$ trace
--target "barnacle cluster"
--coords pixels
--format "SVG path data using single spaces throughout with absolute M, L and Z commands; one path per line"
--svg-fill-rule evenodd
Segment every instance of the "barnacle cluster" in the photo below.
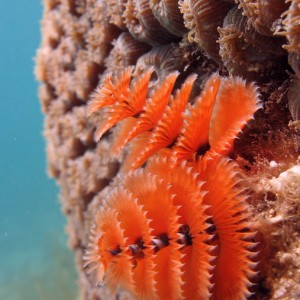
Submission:
M 246 207 L 250 211 L 237 213 L 247 223 L 239 234 L 241 244 L 245 243 L 245 274 L 239 288 L 241 295 L 246 297 L 248 292 L 254 293 L 251 299 L 298 299 L 300 294 L 296 267 L 299 235 L 299 196 L 295 188 L 290 189 L 290 181 L 299 178 L 295 174 L 285 181 L 280 176 L 299 163 L 300 135 L 299 122 L 299 0 L 183 0 L 179 1 L 165 0 L 44 0 L 44 16 L 42 22 L 42 43 L 37 55 L 36 75 L 40 83 L 39 93 L 45 120 L 49 174 L 56 179 L 61 188 L 62 207 L 68 221 L 69 244 L 76 255 L 82 299 L 114 299 L 110 291 L 105 287 L 95 287 L 94 272 L 87 275 L 82 256 L 89 257 L 91 268 L 98 254 L 86 254 L 83 249 L 89 248 L 90 228 L 95 224 L 98 234 L 103 224 L 96 216 L 109 214 L 108 204 L 117 209 L 118 202 L 109 200 L 110 193 L 125 192 L 139 208 L 148 200 L 135 195 L 136 187 L 131 188 L 131 178 L 152 178 L 154 185 L 160 186 L 159 177 L 167 186 L 166 193 L 171 191 L 171 186 L 183 186 L 181 182 L 176 182 L 166 165 L 179 167 L 190 183 L 197 183 L 201 207 L 199 214 L 204 233 L 210 237 L 201 244 L 207 255 L 206 279 L 202 281 L 208 294 L 216 298 L 222 281 L 217 281 L 219 247 L 223 247 L 212 219 L 215 213 L 205 207 L 214 191 L 213 180 L 201 177 L 205 164 L 191 164 L 203 155 L 214 160 L 213 170 L 221 168 L 224 172 L 238 170 L 249 190 L 250 197 L 237 196 L 238 208 Z M 189 240 L 189 234 L 181 228 L 182 216 L 172 197 L 169 207 L 175 212 L 176 225 L 172 230 L 176 237 L 167 236 L 174 249 L 179 247 L 180 258 L 174 260 L 177 269 L 174 294 L 187 296 L 191 288 L 199 289 L 193 282 L 195 273 L 187 274 L 188 256 L 181 256 L 196 245 L 179 244 L 178 240 Z M 146 252 L 152 257 L 170 250 L 167 245 L 158 250 L 152 242 L 164 245 L 155 235 L 151 236 L 151 227 L 160 223 L 156 218 L 140 236 L 148 242 L 146 250 L 135 241 L 123 245 L 121 254 L 116 246 L 106 258 L 115 261 L 121 256 L 129 258 L 130 266 L 138 267 L 146 261 L 138 255 Z M 210 131 L 214 128 L 223 128 L 233 124 L 232 116 L 244 115 L 246 100 L 239 94 L 233 97 L 230 91 L 237 84 L 243 89 L 252 87 L 255 80 L 264 106 L 255 115 L 255 119 L 245 124 L 252 117 L 253 111 L 242 121 L 238 118 L 234 131 Z M 125 280 L 131 294 L 137 295 L 136 270 L 129 268 Z M 210 106 L 203 109 L 201 100 L 211 87 L 217 93 Z M 261 246 L 258 257 L 254 258 L 249 247 L 254 244 L 253 237 Z M 227 182 L 236 191 L 242 190 L 231 172 Z M 125 94 L 137 102 L 122 102 L 118 97 Z M 175 114 L 176 97 L 185 100 Z M 126 299 L 126 292 L 118 289 L 116 298 Z M 257 259 L 259 272 L 254 278 L 254 263 Z M 104 281 L 110 284 L 109 267 Z M 213 81 L 220 82 L 220 86 L 206 86 Z M 148 164 L 143 172 L 138 167 L 144 162 Z M 275 190 L 272 183 L 276 178 L 280 184 Z M 157 293 L 157 289 L 149 285 L 147 290 Z M 124 232 L 122 225 L 121 231 L 133 239 L 132 232 Z M 131 175 L 124 175 L 126 171 L 136 169 Z M 224 111 L 221 104 L 227 101 L 228 105 Z M 249 288 L 248 280 L 257 284 Z M 190 275 L 190 288 L 185 278 Z M 154 267 L 153 260 L 145 260 Z M 140 90 L 142 98 L 135 96 Z M 155 268 L 162 269 L 157 263 Z

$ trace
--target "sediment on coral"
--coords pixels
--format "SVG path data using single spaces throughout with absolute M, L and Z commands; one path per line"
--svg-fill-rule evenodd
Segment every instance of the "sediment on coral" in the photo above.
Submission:
M 108 130 L 98 143 L 93 139 L 101 114 L 95 113 L 88 119 L 85 112 L 96 88 L 107 74 L 120 70 L 125 66 L 136 65 L 131 77 L 138 79 L 147 68 L 153 67 L 148 98 L 172 72 L 180 72 L 174 84 L 174 90 L 180 88 L 185 80 L 194 72 L 198 76 L 191 94 L 191 100 L 203 90 L 206 81 L 215 71 L 224 76 L 239 75 L 247 81 L 256 80 L 263 107 L 247 125 L 235 141 L 233 149 L 228 155 L 239 165 L 239 172 L 249 188 L 250 219 L 257 231 L 256 241 L 261 244 L 260 270 L 251 299 L 298 299 L 300 294 L 298 282 L 299 275 L 299 192 L 297 188 L 300 142 L 299 115 L 299 56 L 297 42 L 299 38 L 298 27 L 299 1 L 222 1 L 181 1 L 180 5 L 173 1 L 152 1 L 132 0 L 128 1 L 56 0 L 44 0 L 44 14 L 42 22 L 42 41 L 36 57 L 36 76 L 40 83 L 39 93 L 42 109 L 45 115 L 44 134 L 47 141 L 48 172 L 59 183 L 63 210 L 68 220 L 67 230 L 69 237 L 69 246 L 75 251 L 81 299 L 128 299 L 128 294 L 122 290 L 117 290 L 116 295 L 111 294 L 106 287 L 95 286 L 94 274 L 87 274 L 83 267 L 84 252 L 87 247 L 90 228 L 95 221 L 94 216 L 114 187 L 122 185 L 122 168 L 126 151 L 118 156 L 116 160 L 108 160 L 117 130 Z M 200 20 L 193 9 L 200 8 L 204 15 Z M 276 4 L 266 16 L 265 9 L 271 2 Z M 209 4 L 218 8 L 209 10 Z

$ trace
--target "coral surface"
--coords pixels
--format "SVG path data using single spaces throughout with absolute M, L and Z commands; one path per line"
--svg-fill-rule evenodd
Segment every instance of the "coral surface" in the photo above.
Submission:
M 56 179 L 61 189 L 62 208 L 68 219 L 67 231 L 69 236 L 69 245 L 75 253 L 82 299 L 127 299 L 131 296 L 119 288 L 114 295 L 104 286 L 96 286 L 94 273 L 88 274 L 84 268 L 84 255 L 88 245 L 90 229 L 95 222 L 95 216 L 114 187 L 125 185 L 122 173 L 124 159 L 129 151 L 119 152 L 112 160 L 112 146 L 116 145 L 119 127 L 98 132 L 99 143 L 94 138 L 97 126 L 101 123 L 101 113 L 95 112 L 87 119 L 87 112 L 96 96 L 98 84 L 111 73 L 133 65 L 137 66 L 130 76 L 138 80 L 146 70 L 152 70 L 147 99 L 167 80 L 171 85 L 170 91 L 163 90 L 167 94 L 181 87 L 191 74 L 197 74 L 189 100 L 193 100 L 203 90 L 205 82 L 215 71 L 224 76 L 239 75 L 249 82 L 255 80 L 263 106 L 233 142 L 233 148 L 228 154 L 238 167 L 238 171 L 248 189 L 249 218 L 255 231 L 259 254 L 256 261 L 259 272 L 255 279 L 256 285 L 250 289 L 250 299 L 300 299 L 299 281 L 300 199 L 299 151 L 300 147 L 299 104 L 299 54 L 297 42 L 299 38 L 299 1 L 269 0 L 218 0 L 178 1 L 112 0 L 44 0 L 44 14 L 42 22 L 42 42 L 36 58 L 36 76 L 40 83 L 39 94 L 45 118 L 45 137 L 47 141 L 48 173 Z M 241 101 L 234 108 L 242 107 L 246 104 Z

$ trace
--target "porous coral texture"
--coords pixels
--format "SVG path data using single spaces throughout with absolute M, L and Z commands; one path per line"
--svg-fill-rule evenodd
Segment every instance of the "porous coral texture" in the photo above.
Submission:
M 110 73 L 135 64 L 127 80 L 139 81 L 146 70 L 151 70 L 149 80 L 144 77 L 147 87 L 139 91 L 144 93 L 145 103 L 136 103 L 136 110 L 127 115 L 127 125 L 131 126 L 130 120 L 135 122 L 145 104 L 150 106 L 155 97 L 161 97 L 161 104 L 188 80 L 194 81 L 187 106 L 191 109 L 184 117 L 183 130 L 190 133 L 189 122 L 197 128 L 205 125 L 193 121 L 193 115 L 197 114 L 197 97 L 212 74 L 217 72 L 222 77 L 239 74 L 249 85 L 251 80 L 256 80 L 263 108 L 257 111 L 235 140 L 231 140 L 231 150 L 225 153 L 238 165 L 237 171 L 249 193 L 245 204 L 248 208 L 247 219 L 257 233 L 251 242 L 259 242 L 253 251 L 260 251 L 254 261 L 255 271 L 259 271 L 257 276 L 245 276 L 237 289 L 241 291 L 240 297 L 247 296 L 251 299 L 300 299 L 299 282 L 299 197 L 299 151 L 300 147 L 299 114 L 298 54 L 294 45 L 298 38 L 299 1 L 278 1 L 270 15 L 265 9 L 272 1 L 217 0 L 213 1 L 167 1 L 120 0 L 116 1 L 91 0 L 44 0 L 44 14 L 42 22 L 42 41 L 36 57 L 36 76 L 40 83 L 39 93 L 42 109 L 45 115 L 44 132 L 47 143 L 48 167 L 49 174 L 56 179 L 59 185 L 63 212 L 67 215 L 68 225 L 69 245 L 75 252 L 81 299 L 131 299 L 132 295 L 117 287 L 114 295 L 106 286 L 96 286 L 96 273 L 87 273 L 83 266 L 90 230 L 95 222 L 95 217 L 113 189 L 124 185 L 123 163 L 129 150 L 119 152 L 112 160 L 112 146 L 117 144 L 119 127 L 98 131 L 99 143 L 93 138 L 101 120 L 102 112 L 95 112 L 87 119 L 87 106 L 95 97 L 95 89 Z M 171 143 L 179 158 L 185 160 L 191 157 L 185 150 L 189 147 L 199 146 L 192 135 L 190 140 L 185 140 L 179 136 L 176 143 Z M 177 273 L 171 275 L 177 280 L 191 280 L 169 293 L 189 295 L 187 286 L 192 286 L 195 278 L 189 274 L 175 277 Z M 204 9 L 212 3 L 227 8 L 219 15 L 211 9 Z M 233 113 L 246 106 L 242 99 L 233 102 Z M 198 20 L 196 11 L 190 11 L 200 7 L 205 18 Z M 263 48 L 263 40 L 269 40 L 273 50 Z M 245 25 L 243 33 L 232 30 L 241 25 L 242 19 Z M 230 17 L 233 11 L 242 16 L 240 20 Z M 256 284 L 246 290 L 247 280 L 252 280 Z M 202 41 L 201 36 L 211 38 L 208 46 Z M 107 208 L 104 213 L 114 219 L 113 213 Z M 209 293 L 218 293 L 212 286 L 208 285 Z M 255 45 L 260 45 L 260 56 L 255 49 Z M 213 122 L 223 122 L 221 117 Z M 222 52 L 227 47 L 232 51 Z M 219 276 L 214 275 L 210 283 Z M 170 88 L 166 91 L 163 84 Z

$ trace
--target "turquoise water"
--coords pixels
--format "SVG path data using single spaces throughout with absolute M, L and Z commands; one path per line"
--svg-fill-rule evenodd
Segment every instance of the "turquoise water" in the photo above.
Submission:
M 33 73 L 35 52 L 40 43 L 40 31 L 39 26 L 42 15 L 42 8 L 41 1 L 15 0 L 1 2 L 0 19 L 0 126 L 0 252 L 1 261 L 0 276 L 0 300 L 13 300 L 76 299 L 76 287 L 72 253 L 66 248 L 66 237 L 64 233 L 65 220 L 60 211 L 57 188 L 54 181 L 48 178 L 46 172 L 45 144 L 42 136 L 43 124 L 43 118 L 40 109 L 37 93 L 38 84 L 35 80 Z

